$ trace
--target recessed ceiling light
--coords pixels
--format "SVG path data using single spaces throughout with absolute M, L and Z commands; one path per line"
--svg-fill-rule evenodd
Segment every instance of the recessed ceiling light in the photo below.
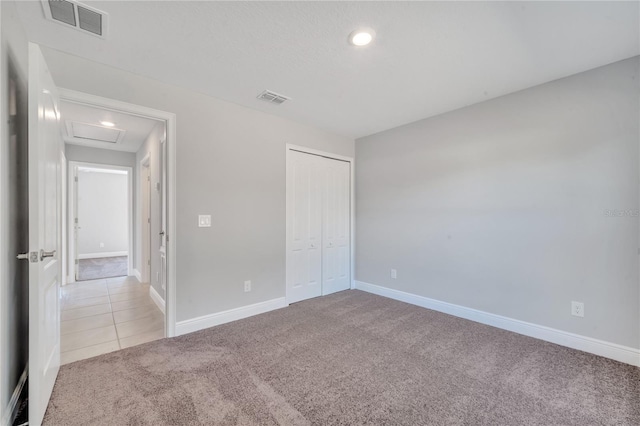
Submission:
M 107 127 L 114 127 L 115 125 L 115 123 L 107 121 L 100 121 L 100 124 Z
M 361 28 L 354 31 L 350 33 L 349 38 L 350 43 L 356 46 L 365 46 L 371 43 L 373 39 L 375 34 L 373 30 L 369 28 Z

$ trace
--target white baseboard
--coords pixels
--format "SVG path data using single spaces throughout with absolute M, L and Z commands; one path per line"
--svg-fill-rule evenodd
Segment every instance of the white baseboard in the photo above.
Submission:
M 203 316 L 183 321 L 177 322 L 176 327 L 176 336 L 182 335 L 204 329 L 256 315 L 282 308 L 287 306 L 286 299 L 283 297 L 233 309 L 213 314 Z
M 79 254 L 77 259 L 91 259 L 98 258 L 115 257 L 128 256 L 128 251 L 121 251 L 117 252 L 111 252 L 91 253 Z
M 420 296 L 405 292 L 359 281 L 356 281 L 356 289 L 386 297 L 469 320 L 499 328 L 560 345 L 590 353 L 640 367 L 640 349 L 633 348 L 584 336 L 510 318 Z
M 9 402 L 5 409 L 1 425 L 12 425 L 16 412 L 18 402 L 28 376 L 28 364 L 24 370 L 20 377 Z
M 135 277 L 136 277 L 139 282 L 142 282 L 141 272 L 134 268 L 132 272 Z
M 164 315 L 165 313 L 165 301 L 163 297 L 155 290 L 153 286 L 150 285 L 149 290 L 150 296 L 153 301 L 156 305 L 162 312 Z

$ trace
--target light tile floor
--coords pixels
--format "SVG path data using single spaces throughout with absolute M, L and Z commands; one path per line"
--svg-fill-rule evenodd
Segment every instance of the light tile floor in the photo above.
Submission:
M 149 284 L 140 282 L 134 277 L 118 277 L 73 283 L 63 287 L 61 293 L 61 363 L 65 364 L 151 341 L 164 337 L 164 316 L 149 296 Z

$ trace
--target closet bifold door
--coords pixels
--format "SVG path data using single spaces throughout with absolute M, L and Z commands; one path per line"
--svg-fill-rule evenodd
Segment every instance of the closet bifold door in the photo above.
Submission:
M 323 186 L 322 209 L 322 239 L 323 243 L 322 258 L 322 294 L 325 295 L 350 288 L 350 163 L 343 161 L 318 157 L 321 164 Z
M 298 152 L 291 150 L 288 165 L 288 175 L 289 183 L 287 187 L 288 209 L 288 231 L 289 241 L 287 265 L 287 296 L 288 304 L 322 295 L 322 197 L 321 166 L 318 161 L 319 157 Z

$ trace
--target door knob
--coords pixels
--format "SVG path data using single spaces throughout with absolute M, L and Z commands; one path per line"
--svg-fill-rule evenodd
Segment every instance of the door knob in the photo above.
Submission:
M 48 252 L 45 251 L 41 249 L 40 252 L 40 259 L 41 261 L 48 257 L 54 257 L 56 253 L 56 250 L 55 250 Z
M 17 255 L 17 259 L 22 260 L 29 260 L 33 263 L 39 262 L 38 261 L 38 253 L 36 252 L 26 252 L 28 253 L 19 254 Z

